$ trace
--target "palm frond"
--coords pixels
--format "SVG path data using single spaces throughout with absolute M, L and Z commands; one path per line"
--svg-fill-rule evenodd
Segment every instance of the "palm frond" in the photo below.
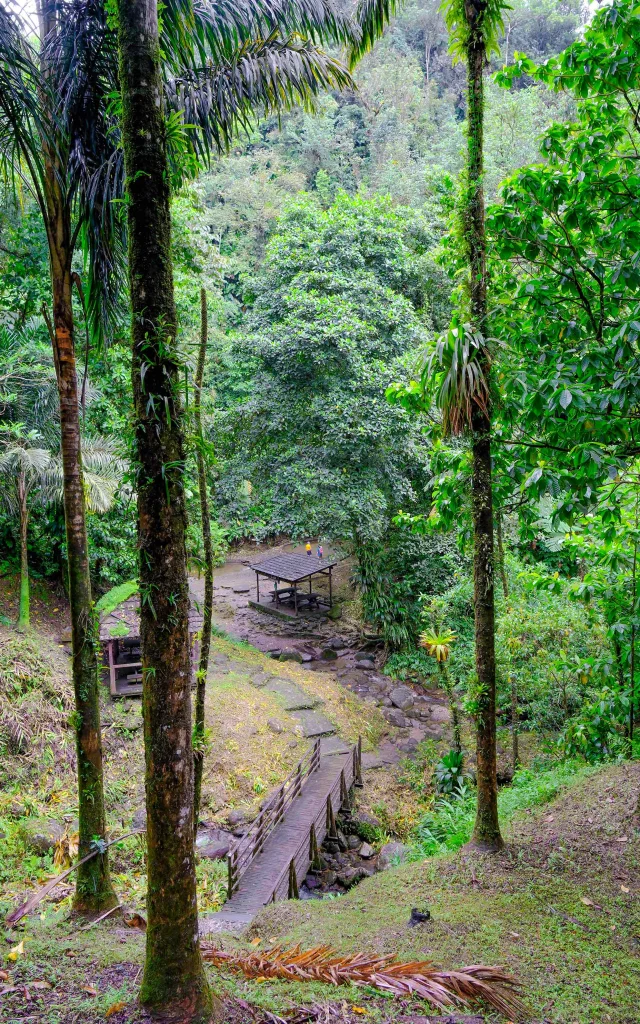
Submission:
M 359 0 L 355 13 L 355 20 L 360 32 L 360 38 L 349 47 L 349 66 L 352 70 L 357 63 L 373 46 L 382 35 L 386 27 L 395 13 L 402 5 L 402 0 Z
M 316 43 L 356 45 L 360 32 L 358 24 L 336 0 L 166 0 L 163 8 L 161 45 L 166 58 L 175 73 L 211 62 L 215 64 L 226 62 L 245 43 L 257 38 L 265 39 L 275 32 L 284 37 L 298 35 Z
M 42 174 L 42 140 L 46 139 L 53 144 L 53 136 L 50 123 L 44 114 L 39 96 L 48 89 L 47 83 L 42 81 L 39 71 L 38 55 L 28 41 L 26 27 L 19 16 L 2 3 L 0 7 L 0 170 L 5 178 L 14 185 L 17 177 L 22 177 L 22 169 L 27 166 L 29 173 L 28 177 L 40 200 L 39 182 Z
M 439 970 L 429 961 L 402 963 L 397 961 L 394 955 L 376 955 L 356 954 L 340 956 L 329 946 L 319 946 L 302 952 L 299 946 L 288 950 L 279 946 L 260 952 L 230 952 L 209 946 L 202 946 L 202 957 L 219 968 L 226 967 L 247 977 L 277 978 L 290 981 L 317 981 L 335 985 L 350 984 L 373 987 L 401 998 L 417 995 L 439 1009 L 482 1002 L 510 1017 L 522 1017 L 523 1007 L 519 997 L 520 985 L 501 968 L 477 965 L 450 971 Z
M 281 39 L 275 33 L 265 39 L 248 40 L 220 64 L 210 62 L 166 83 L 169 109 L 183 112 L 185 126 L 192 126 L 192 144 L 202 159 L 207 159 L 211 151 L 224 152 L 232 142 L 239 128 L 248 128 L 255 116 L 288 109 L 298 103 L 309 108 L 322 90 L 356 88 L 345 65 L 319 49 L 311 41 L 295 38 Z

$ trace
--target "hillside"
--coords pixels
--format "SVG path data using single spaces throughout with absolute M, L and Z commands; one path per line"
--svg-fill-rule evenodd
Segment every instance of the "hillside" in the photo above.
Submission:
M 551 801 L 519 813 L 508 826 L 506 852 L 495 858 L 458 854 L 392 868 L 361 883 L 347 895 L 329 901 L 288 903 L 265 909 L 243 941 L 251 948 L 294 942 L 310 947 L 324 941 L 343 951 L 396 952 L 402 959 L 431 959 L 447 967 L 481 961 L 505 965 L 521 979 L 532 1020 L 543 1024 L 636 1024 L 640 990 L 640 822 L 634 814 L 640 788 L 640 765 L 614 765 L 583 773 Z M 26 954 L 10 967 L 13 985 L 44 981 L 52 988 L 31 987 L 29 1004 L 20 988 L 5 1006 L 3 1021 L 36 1020 L 49 1024 L 96 1023 L 108 1017 L 115 1024 L 127 1024 L 148 1019 L 135 1007 L 135 985 L 144 952 L 144 934 L 114 922 L 83 933 L 61 913 L 48 913 L 43 921 L 35 917 L 9 937 L 11 942 L 23 940 Z M 211 982 L 230 1000 L 242 999 L 241 1006 L 229 1004 L 228 1021 L 323 1021 L 334 1024 L 366 1019 L 373 1022 L 454 1020 L 494 1021 L 493 1015 L 435 1017 L 417 1001 L 392 1003 L 369 990 L 346 989 L 338 995 L 316 984 L 250 983 L 210 971 Z M 412 907 L 430 908 L 431 920 L 413 929 L 406 924 Z M 317 1006 L 305 1017 L 293 1008 Z M 226 949 L 238 944 L 237 940 L 222 937 Z

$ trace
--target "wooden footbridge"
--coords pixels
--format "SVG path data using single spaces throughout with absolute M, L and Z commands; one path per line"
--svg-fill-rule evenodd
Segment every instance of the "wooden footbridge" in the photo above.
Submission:
M 361 740 L 347 753 L 321 754 L 321 742 L 318 738 L 312 748 L 264 806 L 250 828 L 228 853 L 228 901 L 219 913 L 201 918 L 201 932 L 230 930 L 248 925 L 263 906 L 281 899 L 299 898 L 299 886 L 310 868 L 320 860 L 319 848 L 326 836 L 336 836 L 336 815 L 342 807 L 349 806 L 351 787 L 362 785 L 362 763 Z

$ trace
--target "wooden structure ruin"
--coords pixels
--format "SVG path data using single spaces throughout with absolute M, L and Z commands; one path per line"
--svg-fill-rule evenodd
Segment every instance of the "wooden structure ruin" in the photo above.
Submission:
M 103 664 L 108 667 L 110 691 L 112 697 L 136 696 L 142 694 L 142 672 L 140 626 L 140 596 L 136 594 L 121 602 L 115 609 L 100 617 L 100 630 L 99 635 L 103 650 Z M 189 612 L 189 630 L 191 646 L 191 657 L 192 679 L 194 681 L 199 657 L 199 640 L 203 622 L 202 616 L 191 601 Z
M 332 580 L 332 570 L 341 559 L 323 559 L 313 555 L 294 553 L 272 556 L 259 563 L 252 564 L 250 568 L 256 573 L 256 602 L 250 602 L 253 606 L 267 611 L 283 607 L 292 609 L 295 616 L 303 609 L 320 611 L 324 607 L 331 608 L 333 603 Z M 260 577 L 273 581 L 273 589 L 266 592 L 272 603 L 272 609 L 260 596 Z M 328 577 L 328 595 L 313 591 L 313 577 Z M 308 591 L 299 589 L 299 585 L 308 581 Z M 280 583 L 286 583 L 287 587 L 280 587 Z

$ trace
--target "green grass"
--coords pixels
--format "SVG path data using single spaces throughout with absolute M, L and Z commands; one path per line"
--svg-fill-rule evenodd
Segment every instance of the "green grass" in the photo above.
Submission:
M 438 799 L 433 811 L 427 812 L 415 830 L 412 856 L 415 860 L 420 857 L 433 856 L 460 849 L 471 838 L 475 817 L 476 796 L 475 791 L 465 788 L 461 796 Z M 542 805 L 553 799 L 562 789 L 587 777 L 595 771 L 594 767 L 585 765 L 582 761 L 568 760 L 539 768 L 524 768 L 515 773 L 512 784 L 499 792 L 499 812 L 501 823 L 508 823 L 518 811 Z

